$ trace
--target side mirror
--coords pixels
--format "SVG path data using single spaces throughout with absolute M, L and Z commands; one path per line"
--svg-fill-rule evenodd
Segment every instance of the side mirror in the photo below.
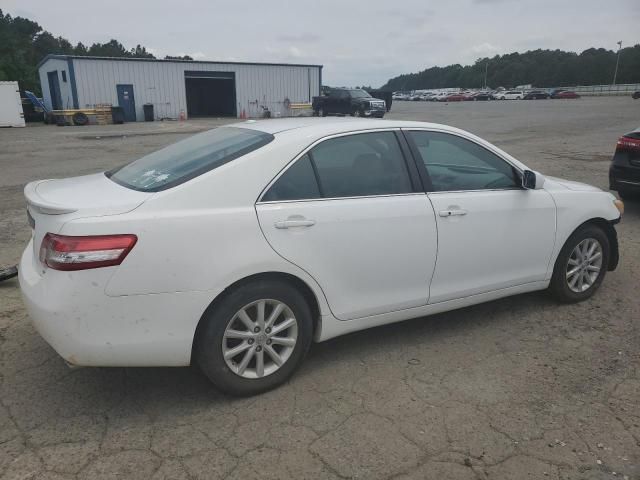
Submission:
M 530 170 L 526 170 L 523 172 L 522 183 L 523 188 L 528 189 L 541 189 L 544 184 L 544 176 L 539 173 Z

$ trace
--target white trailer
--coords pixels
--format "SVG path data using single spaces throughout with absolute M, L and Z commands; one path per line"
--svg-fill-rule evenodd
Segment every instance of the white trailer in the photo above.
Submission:
M 25 127 L 25 123 L 18 83 L 15 81 L 0 81 L 0 127 Z

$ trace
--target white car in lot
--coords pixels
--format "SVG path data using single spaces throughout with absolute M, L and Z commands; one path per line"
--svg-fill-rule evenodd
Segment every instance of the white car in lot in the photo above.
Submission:
M 496 98 L 500 100 L 522 100 L 524 96 L 524 91 L 511 90 L 509 91 L 504 91 L 497 94 Z
M 105 173 L 65 179 L 30 182 L 24 189 L 33 236 L 20 261 L 19 278 L 26 305 L 37 331 L 70 364 L 86 366 L 185 366 L 196 362 L 216 386 L 230 394 L 249 395 L 270 389 L 285 381 L 300 364 L 313 341 L 323 341 L 353 331 L 450 310 L 511 295 L 548 288 L 560 301 L 579 301 L 590 297 L 619 260 L 615 225 L 624 207 L 613 195 L 585 184 L 543 177 L 493 145 L 463 130 L 430 123 L 374 120 L 301 118 L 238 123 L 202 133 Z

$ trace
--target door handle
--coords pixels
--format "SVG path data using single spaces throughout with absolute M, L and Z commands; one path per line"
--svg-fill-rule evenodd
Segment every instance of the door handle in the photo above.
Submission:
M 450 209 L 446 210 L 442 210 L 438 212 L 440 217 L 463 216 L 468 213 L 467 210 L 461 209 Z
M 287 219 L 289 220 L 279 221 L 274 224 L 277 229 L 284 229 L 300 227 L 310 227 L 316 224 L 315 220 L 301 219 Z

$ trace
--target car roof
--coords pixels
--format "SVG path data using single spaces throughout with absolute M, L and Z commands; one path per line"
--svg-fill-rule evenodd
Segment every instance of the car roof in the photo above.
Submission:
M 367 119 L 347 117 L 300 117 L 296 118 L 289 118 L 262 120 L 253 120 L 227 125 L 227 127 L 235 127 L 251 129 L 275 135 L 293 130 L 297 130 L 309 136 L 325 136 L 344 132 L 385 128 L 433 128 L 441 130 L 460 131 L 459 129 L 445 125 L 433 123 L 414 121 Z

